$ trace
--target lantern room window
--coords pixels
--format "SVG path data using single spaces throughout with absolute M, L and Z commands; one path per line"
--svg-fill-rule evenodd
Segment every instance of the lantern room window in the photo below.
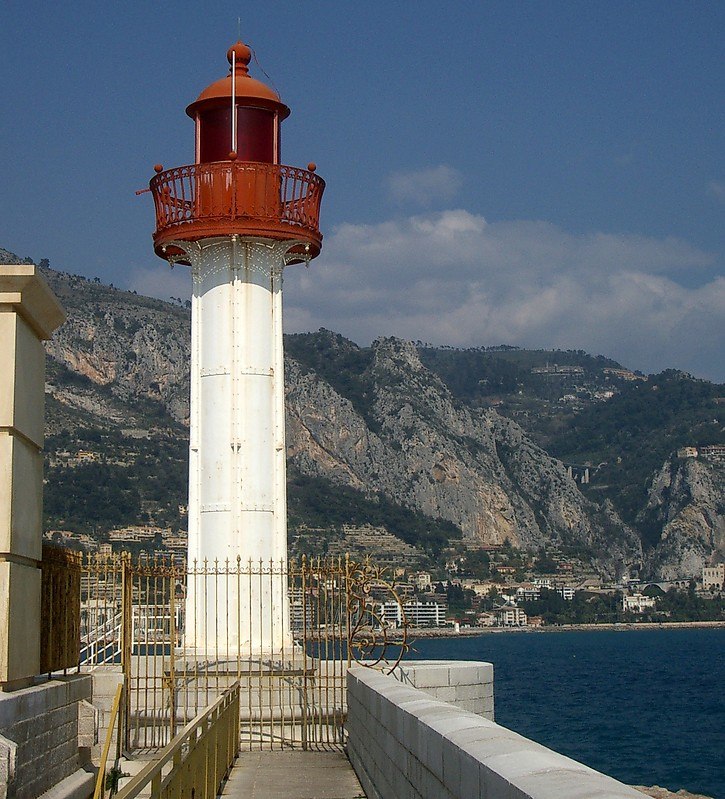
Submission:
M 205 110 L 199 117 L 199 129 L 200 163 L 228 160 L 230 151 L 235 148 L 238 160 L 243 161 L 270 163 L 277 163 L 276 142 L 276 114 L 272 111 L 260 108 L 237 106 L 237 137 L 236 147 L 232 147 L 230 136 L 230 107 Z

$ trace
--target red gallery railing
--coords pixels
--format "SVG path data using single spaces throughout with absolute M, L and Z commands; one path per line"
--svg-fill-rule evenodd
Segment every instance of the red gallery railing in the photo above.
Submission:
M 259 236 L 281 240 L 298 239 L 310 244 L 312 256 L 319 252 L 322 236 L 319 230 L 319 212 L 325 181 L 310 171 L 289 166 L 252 162 L 224 161 L 183 166 L 160 172 L 150 182 L 156 214 L 155 248 L 160 255 L 164 254 L 166 245 L 175 240 L 191 241 L 207 237 L 237 234 L 248 236 Z

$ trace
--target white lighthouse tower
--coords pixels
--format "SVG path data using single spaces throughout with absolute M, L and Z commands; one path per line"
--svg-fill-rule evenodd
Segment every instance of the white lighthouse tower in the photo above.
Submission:
M 280 124 L 290 113 L 275 91 L 247 74 L 251 50 L 240 42 L 228 50 L 229 75 L 209 85 L 186 110 L 195 123 L 195 164 L 164 171 L 160 165 L 150 183 L 156 209 L 155 252 L 165 260 L 190 266 L 193 285 L 192 302 L 189 510 L 189 576 L 186 606 L 186 645 L 211 659 L 279 653 L 291 646 L 285 572 L 287 554 L 282 301 L 283 272 L 286 265 L 309 261 L 320 252 L 319 209 L 324 186 L 312 163 L 307 170 L 280 165 Z

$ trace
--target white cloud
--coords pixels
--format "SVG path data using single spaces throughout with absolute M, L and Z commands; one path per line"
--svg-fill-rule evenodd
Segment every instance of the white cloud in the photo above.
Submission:
M 614 357 L 630 367 L 652 372 L 673 366 L 722 381 L 723 377 L 722 354 L 725 325 L 725 278 L 704 278 L 694 287 L 681 285 L 675 278 L 698 269 L 709 275 L 716 258 L 679 239 L 598 233 L 571 234 L 547 222 L 521 221 L 487 223 L 485 219 L 460 209 L 369 225 L 344 224 L 326 238 L 323 255 L 306 270 L 293 267 L 286 272 L 285 294 L 288 331 L 329 327 L 363 344 L 383 334 L 461 346 L 504 344 L 538 347 L 580 348 Z
M 413 203 L 422 208 L 428 208 L 449 202 L 455 197 L 462 185 L 463 181 L 461 173 L 452 167 L 444 165 L 440 165 L 436 167 L 412 171 L 400 171 L 392 173 L 386 181 L 390 196 L 394 201 L 402 204 L 407 203 Z
M 343 224 L 326 237 L 322 256 L 309 268 L 289 267 L 285 280 L 285 326 L 289 332 L 329 327 L 363 344 L 382 334 L 466 347 L 504 343 L 543 348 L 579 348 L 613 357 L 630 367 L 652 372 L 674 366 L 716 380 L 724 380 L 722 352 L 725 344 L 725 277 L 696 279 L 698 270 L 711 276 L 715 258 L 680 239 L 597 233 L 573 234 L 545 221 L 488 222 L 482 217 L 463 210 L 448 210 L 369 225 Z M 165 299 L 190 296 L 191 284 L 188 267 L 159 265 L 132 269 L 129 284 L 137 292 Z M 677 280 L 690 273 L 686 287 Z

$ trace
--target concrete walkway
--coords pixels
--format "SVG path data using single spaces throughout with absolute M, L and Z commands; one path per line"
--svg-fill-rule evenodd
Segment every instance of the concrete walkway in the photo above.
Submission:
M 350 763 L 344 753 L 338 752 L 270 751 L 248 752 L 242 751 L 220 796 L 238 799 L 365 799 L 365 795 Z

